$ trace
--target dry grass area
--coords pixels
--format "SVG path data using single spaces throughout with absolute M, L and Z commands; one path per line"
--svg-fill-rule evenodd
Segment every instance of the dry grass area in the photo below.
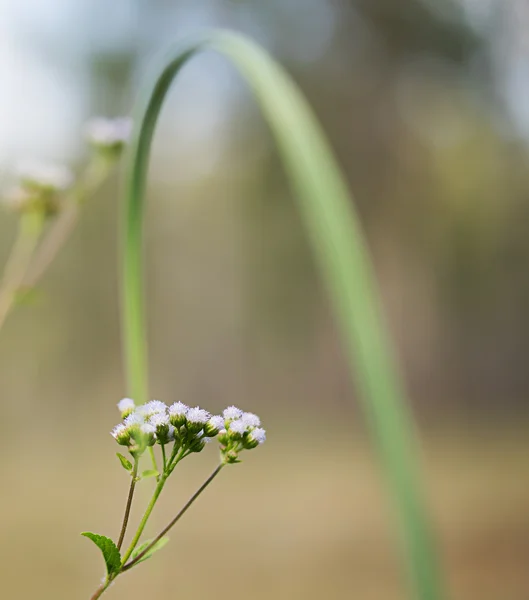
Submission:
M 397 600 L 407 598 L 395 546 L 390 508 L 371 451 L 363 438 L 340 435 L 340 443 L 328 438 L 316 447 L 278 435 L 241 465 L 226 470 L 210 492 L 201 499 L 171 537 L 172 541 L 157 557 L 121 579 L 108 593 L 109 600 L 148 598 L 218 598 L 264 600 L 326 599 Z M 85 529 L 116 536 L 127 484 L 125 473 L 111 459 L 112 439 L 94 455 L 88 446 L 78 449 L 75 457 L 61 457 L 57 448 L 47 448 L 42 431 L 33 446 L 11 456 L 1 492 L 0 531 L 2 538 L 2 598 L 26 600 L 88 599 L 102 573 L 102 563 L 97 551 L 79 532 Z M 425 436 L 424 451 L 431 503 L 453 600 L 526 600 L 529 596 L 529 475 L 527 427 L 518 426 L 460 432 L 448 427 Z M 215 452 L 207 453 L 181 466 L 181 477 L 172 481 L 158 508 L 152 530 L 166 522 L 215 464 Z M 151 483 L 145 481 L 144 496 Z

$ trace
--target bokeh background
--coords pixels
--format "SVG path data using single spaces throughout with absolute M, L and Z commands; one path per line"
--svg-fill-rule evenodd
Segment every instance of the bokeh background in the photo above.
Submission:
M 456 600 L 526 600 L 529 596 L 529 316 L 529 4 L 522 0 L 22 0 L 0 0 L 0 167 L 3 185 L 21 160 L 36 158 L 64 162 L 80 172 L 88 154 L 80 131 L 88 116 L 129 114 L 153 59 L 179 38 L 208 25 L 241 30 L 269 49 L 299 83 L 324 127 L 354 193 L 374 259 L 387 316 L 419 426 L 427 494 L 451 595 Z M 110 589 L 108 598 L 220 598 L 266 600 L 355 598 L 383 600 L 407 598 L 391 507 L 330 312 L 284 174 L 265 125 L 247 89 L 227 62 L 207 53 L 187 66 L 164 108 L 154 146 L 149 191 L 147 279 L 152 396 L 169 402 L 180 400 L 216 411 L 233 402 L 261 415 L 270 435 L 266 445 L 226 472 L 173 533 L 171 546 Z M 33 304 L 17 309 L 0 334 L 2 484 L 0 490 L 2 598 L 89 598 L 104 571 L 98 551 L 78 533 L 86 529 L 117 537 L 128 481 L 114 456 L 117 447 L 108 432 L 118 419 L 115 403 L 126 394 L 120 354 L 117 250 L 120 178 L 117 173 L 86 206 L 79 227 L 41 284 Z M 216 463 L 216 452 L 211 448 L 183 465 L 155 513 L 151 533 L 166 523 Z M 0 217 L 0 258 L 5 258 L 16 231 L 16 217 L 7 213 Z M 150 486 L 146 481 L 136 503 L 136 518 Z

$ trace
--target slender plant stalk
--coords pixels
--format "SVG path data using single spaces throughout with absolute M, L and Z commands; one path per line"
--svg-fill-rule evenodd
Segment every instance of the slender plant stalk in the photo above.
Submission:
M 104 580 L 106 581 L 102 583 L 91 597 L 90 600 L 97 600 L 106 590 L 109 586 L 111 582 L 111 581 Z
M 116 164 L 116 159 L 95 157 L 78 183 L 66 198 L 65 205 L 57 218 L 50 227 L 41 243 L 24 279 L 24 286 L 30 288 L 35 286 L 49 267 L 71 235 L 78 221 L 81 207 L 88 197 L 95 193 L 107 179 Z
M 136 125 L 128 156 L 125 196 L 126 201 L 125 230 L 123 240 L 123 348 L 130 394 L 138 403 L 148 400 L 147 359 L 143 298 L 143 244 L 144 198 L 151 143 L 160 110 L 174 77 L 191 57 L 202 50 L 213 49 L 228 57 L 235 64 L 251 86 L 274 135 L 288 175 L 295 191 L 311 245 L 330 297 L 351 370 L 355 372 L 374 440 L 387 476 L 389 493 L 398 516 L 413 595 L 418 600 L 441 600 L 444 596 L 433 539 L 420 483 L 415 430 L 384 323 L 373 271 L 352 198 L 323 133 L 308 104 L 293 81 L 262 49 L 240 35 L 228 32 L 211 32 L 183 44 L 165 58 L 162 68 L 148 87 L 134 119 Z
M 24 277 L 36 248 L 44 226 L 44 215 L 39 211 L 32 211 L 21 215 L 19 223 L 19 230 L 9 258 L 5 268 L 4 278 L 0 290 L 0 328 L 2 327 L 15 302 L 18 292 L 22 286 Z
M 180 519 L 200 495 L 204 491 L 220 472 L 225 463 L 221 463 L 217 467 L 197 491 L 192 496 L 185 505 L 169 524 L 156 536 L 148 546 L 131 561 L 123 567 L 122 572 L 123 572 L 131 568 L 145 556 L 168 532 Z
M 134 550 L 141 536 L 154 507 L 162 491 L 166 481 L 166 477 L 164 473 L 160 478 L 149 503 L 136 532 L 127 550 L 122 558 L 122 565 L 124 565 Z
M 121 529 L 119 539 L 117 545 L 118 550 L 120 550 L 122 546 L 126 531 L 133 499 L 136 484 L 137 480 L 138 466 L 139 460 L 135 457 L 134 462 L 133 470 L 131 474 L 131 482 L 128 497 Z

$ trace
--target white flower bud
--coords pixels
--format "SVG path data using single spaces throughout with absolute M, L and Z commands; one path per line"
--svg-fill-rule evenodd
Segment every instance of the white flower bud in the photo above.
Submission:
M 84 130 L 85 136 L 88 142 L 97 148 L 105 150 L 119 150 L 128 142 L 132 131 L 132 119 L 125 117 L 121 117 L 112 119 L 103 117 L 92 117 L 85 125 Z
M 227 420 L 238 419 L 242 416 L 243 412 L 242 410 L 234 406 L 228 406 L 223 412 L 223 417 Z
M 261 423 L 261 422 L 258 416 L 252 413 L 248 412 L 244 412 L 241 417 L 241 421 L 246 425 L 250 427 L 259 427 Z
M 121 413 L 122 418 L 126 418 L 128 416 L 133 412 L 135 408 L 135 404 L 133 400 L 129 398 L 123 398 L 117 405 L 118 409 Z
M 177 428 L 181 426 L 186 423 L 186 415 L 189 409 L 188 406 L 181 402 L 176 402 L 169 407 L 168 411 L 170 419 L 171 424 Z

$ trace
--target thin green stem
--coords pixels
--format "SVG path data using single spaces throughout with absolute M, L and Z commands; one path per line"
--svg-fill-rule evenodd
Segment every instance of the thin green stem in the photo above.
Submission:
M 156 458 L 153 447 L 149 447 L 148 451 L 154 471 L 158 471 L 157 463 Z
M 161 449 L 163 464 L 163 472 L 167 471 L 166 470 L 167 463 L 166 460 L 166 455 L 165 444 L 161 444 Z
M 127 550 L 122 558 L 122 565 L 124 565 L 134 550 L 141 536 L 154 507 L 162 491 L 166 481 L 166 477 L 164 473 L 160 478 L 145 512 L 141 520 L 137 530 Z
M 26 273 L 42 232 L 44 224 L 44 216 L 42 212 L 37 210 L 21 214 L 18 233 L 9 258 L 6 264 L 3 281 L 0 290 L 0 328 L 2 327 L 16 300 L 17 294 L 22 286 L 24 277 Z
M 163 67 L 149 86 L 134 119 L 136 124 L 127 165 L 125 196 L 126 200 L 125 233 L 123 240 L 123 349 L 130 393 L 139 402 L 147 401 L 148 373 L 143 298 L 143 230 L 146 182 L 151 145 L 158 116 L 173 79 L 191 57 L 205 49 L 214 49 L 232 60 L 250 84 L 270 125 L 293 188 L 320 271 L 327 288 L 342 337 L 350 369 L 357 377 L 364 406 L 388 481 L 388 487 L 399 521 L 403 543 L 402 547 L 414 597 L 423 600 L 442 600 L 444 592 L 417 463 L 419 452 L 413 418 L 407 406 L 406 397 L 385 325 L 374 275 L 360 223 L 347 184 L 338 167 L 323 133 L 308 104 L 292 80 L 263 50 L 242 36 L 229 32 L 212 32 L 185 43 L 164 60 Z
M 221 471 L 225 464 L 221 462 L 217 467 L 201 486 L 193 495 L 170 523 L 156 536 L 149 545 L 130 562 L 123 567 L 122 572 L 126 571 L 131 568 L 145 556 L 168 532 L 180 519 L 190 507 Z
M 117 545 L 118 550 L 120 550 L 122 546 L 126 531 L 130 514 L 137 478 L 138 467 L 139 461 L 135 456 L 133 470 L 131 474 L 131 480 L 128 497 L 123 520 L 119 538 Z
M 125 554 L 122 559 L 122 565 L 124 565 L 134 550 L 141 536 L 154 507 L 162 491 L 166 481 L 180 460 L 185 457 L 185 449 L 179 449 L 175 448 L 169 461 L 169 465 L 162 475 L 160 477 L 152 497 L 135 534 Z

